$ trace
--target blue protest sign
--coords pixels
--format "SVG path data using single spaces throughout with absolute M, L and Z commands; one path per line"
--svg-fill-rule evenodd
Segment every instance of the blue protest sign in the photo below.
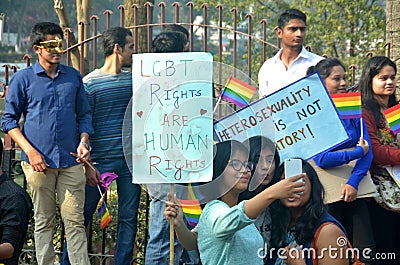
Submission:
M 274 141 L 278 150 L 282 160 L 286 158 L 297 157 L 308 159 L 324 151 L 332 148 L 348 140 L 348 136 L 336 111 L 331 99 L 318 74 L 313 74 L 277 91 L 265 98 L 263 98 L 231 115 L 220 120 L 214 124 L 214 134 L 220 142 L 229 139 L 235 139 L 241 141 L 249 137 L 256 135 L 264 135 Z

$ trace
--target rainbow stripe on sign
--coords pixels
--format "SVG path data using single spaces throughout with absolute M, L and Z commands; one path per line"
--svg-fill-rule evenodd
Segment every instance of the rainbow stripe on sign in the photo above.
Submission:
M 221 94 L 221 98 L 232 103 L 237 105 L 241 107 L 247 106 L 248 105 L 256 90 L 256 88 L 232 76 L 228 79 L 228 80 Z
M 331 97 L 338 111 L 340 118 L 343 119 L 361 118 L 362 116 L 362 112 L 361 93 L 359 92 L 351 92 L 349 93 L 330 94 Z
M 396 134 L 400 132 L 400 104 L 398 104 L 384 111 L 384 114 L 394 134 Z
M 202 210 L 201 208 L 198 200 L 178 200 L 182 207 L 182 210 L 184 215 L 187 220 L 189 225 L 194 227 L 195 226 L 198 224 L 199 220 Z

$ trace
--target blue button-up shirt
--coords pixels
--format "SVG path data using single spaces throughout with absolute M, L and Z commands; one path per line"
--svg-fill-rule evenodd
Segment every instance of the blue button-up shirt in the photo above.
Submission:
M 63 168 L 72 166 L 77 164 L 74 157 L 70 155 L 70 152 L 75 152 L 80 141 L 80 133 L 85 132 L 89 134 L 93 133 L 92 123 L 90 109 L 83 85 L 81 75 L 73 68 L 60 64 L 54 79 L 49 77 L 38 61 L 36 64 L 15 73 L 10 81 L 8 92 L 6 99 L 5 111 L 2 118 L 2 129 L 5 133 L 19 126 L 18 122 L 22 114 L 25 118 L 24 125 L 22 129 L 22 133 L 32 146 L 42 154 L 51 168 Z M 28 157 L 23 152 L 22 159 L 29 163 Z

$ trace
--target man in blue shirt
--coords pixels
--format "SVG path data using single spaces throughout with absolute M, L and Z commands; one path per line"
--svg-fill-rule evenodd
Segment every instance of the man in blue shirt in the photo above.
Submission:
M 60 206 L 62 219 L 65 226 L 67 240 L 72 264 L 80 265 L 89 263 L 83 213 L 84 199 L 84 190 L 86 179 L 81 161 L 90 159 L 89 144 L 89 134 L 93 134 L 90 109 L 84 89 L 81 75 L 73 68 L 60 64 L 63 49 L 62 44 L 63 32 L 58 25 L 48 22 L 41 22 L 32 27 L 31 38 L 34 52 L 38 55 L 38 63 L 17 72 L 10 81 L 4 114 L 2 118 L 2 130 L 14 140 L 22 150 L 22 165 L 27 181 L 31 188 L 34 207 L 35 223 L 35 247 L 38 264 L 43 265 L 54 264 L 55 256 L 53 242 L 53 229 L 56 212 L 56 193 Z M 24 126 L 21 130 L 18 122 L 22 115 L 25 117 Z M 76 153 L 78 158 L 72 157 L 71 152 Z

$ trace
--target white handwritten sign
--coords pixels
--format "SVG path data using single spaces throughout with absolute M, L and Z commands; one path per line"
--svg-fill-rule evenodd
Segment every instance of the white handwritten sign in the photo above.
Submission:
M 132 71 L 133 83 L 132 114 L 133 148 L 132 163 L 133 183 L 182 183 L 211 181 L 212 177 L 213 116 L 212 85 L 213 57 L 208 53 L 165 53 L 137 54 L 133 55 L 133 67 Z
M 336 111 L 331 99 L 318 74 L 313 74 L 294 83 L 248 106 L 229 116 L 222 119 L 214 124 L 214 133 L 219 141 L 224 141 L 230 139 L 242 141 L 249 137 L 256 135 L 263 135 L 274 141 L 276 145 L 282 160 L 290 157 L 297 157 L 308 159 L 324 151 L 332 148 L 348 140 L 348 136 Z

